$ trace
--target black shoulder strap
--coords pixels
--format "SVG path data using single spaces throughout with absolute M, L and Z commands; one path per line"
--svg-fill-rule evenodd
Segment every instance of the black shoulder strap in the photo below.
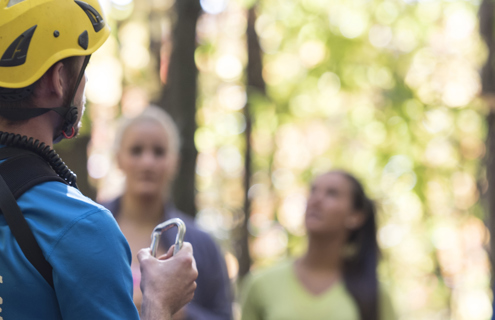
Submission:
M 16 201 L 22 194 L 34 186 L 43 182 L 50 181 L 58 181 L 65 183 L 51 168 L 47 162 L 34 153 L 20 149 L 10 148 L 0 148 L 0 160 L 5 159 L 0 165 L 0 210 L 3 214 L 9 226 L 14 237 L 18 243 L 25 256 L 49 284 L 53 289 L 52 267 L 46 260 L 35 238 Z
M 58 181 L 67 184 L 67 182 L 58 176 L 48 163 L 40 156 L 33 152 L 26 150 L 15 148 L 0 148 L 0 161 L 5 160 L 0 165 L 0 175 L 2 176 L 12 192 L 16 200 L 25 192 L 36 185 L 48 181 Z

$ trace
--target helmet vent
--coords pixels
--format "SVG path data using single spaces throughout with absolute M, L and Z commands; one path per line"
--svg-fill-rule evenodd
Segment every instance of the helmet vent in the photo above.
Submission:
M 13 67 L 21 65 L 25 63 L 28 49 L 33 35 L 37 27 L 37 24 L 20 35 L 7 49 L 0 60 L 0 66 L 5 67 Z
M 78 0 L 74 1 L 82 8 L 87 15 L 90 20 L 95 31 L 96 32 L 98 32 L 105 27 L 105 22 L 103 18 L 99 12 L 94 8 L 90 5 L 82 1 L 76 1 Z
M 10 0 L 8 4 L 7 3 L 7 8 L 11 7 L 24 1 L 26 0 Z
M 87 50 L 89 43 L 88 32 L 86 30 L 79 36 L 78 40 L 78 44 L 85 50 Z

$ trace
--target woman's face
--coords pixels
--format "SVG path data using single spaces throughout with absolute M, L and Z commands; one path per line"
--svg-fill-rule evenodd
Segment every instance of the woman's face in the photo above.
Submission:
M 309 235 L 329 237 L 347 237 L 348 232 L 361 226 L 364 221 L 364 214 L 353 209 L 353 189 L 352 182 L 345 176 L 337 172 L 323 174 L 314 180 L 308 200 L 305 218 L 305 224 Z
M 174 177 L 177 164 L 177 155 L 171 152 L 168 136 L 166 130 L 158 123 L 150 120 L 132 124 L 127 128 L 123 134 L 121 145 L 117 157 L 118 164 L 120 168 L 126 176 L 126 192 L 141 196 L 156 196 L 162 194 L 163 190 L 168 188 Z

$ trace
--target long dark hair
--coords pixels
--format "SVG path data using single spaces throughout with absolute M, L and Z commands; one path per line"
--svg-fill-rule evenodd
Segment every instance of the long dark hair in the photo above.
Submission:
M 352 202 L 354 209 L 362 212 L 367 217 L 362 226 L 351 233 L 348 239 L 347 244 L 355 250 L 345 258 L 343 266 L 343 276 L 346 287 L 357 303 L 361 316 L 361 320 L 379 320 L 377 266 L 379 254 L 379 250 L 376 237 L 375 208 L 374 202 L 367 197 L 364 191 L 362 184 L 352 175 L 344 171 L 333 171 L 346 177 L 352 183 Z

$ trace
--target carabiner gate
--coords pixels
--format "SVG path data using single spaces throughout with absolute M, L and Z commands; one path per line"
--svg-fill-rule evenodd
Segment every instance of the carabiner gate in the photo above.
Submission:
M 156 254 L 158 247 L 160 238 L 162 233 L 176 226 L 177 226 L 177 233 L 173 255 L 176 255 L 177 253 L 182 247 L 186 230 L 185 224 L 182 220 L 178 218 L 174 218 L 166 221 L 156 226 L 153 231 L 151 238 L 152 238 L 152 242 L 150 247 L 152 255 L 156 258 Z

